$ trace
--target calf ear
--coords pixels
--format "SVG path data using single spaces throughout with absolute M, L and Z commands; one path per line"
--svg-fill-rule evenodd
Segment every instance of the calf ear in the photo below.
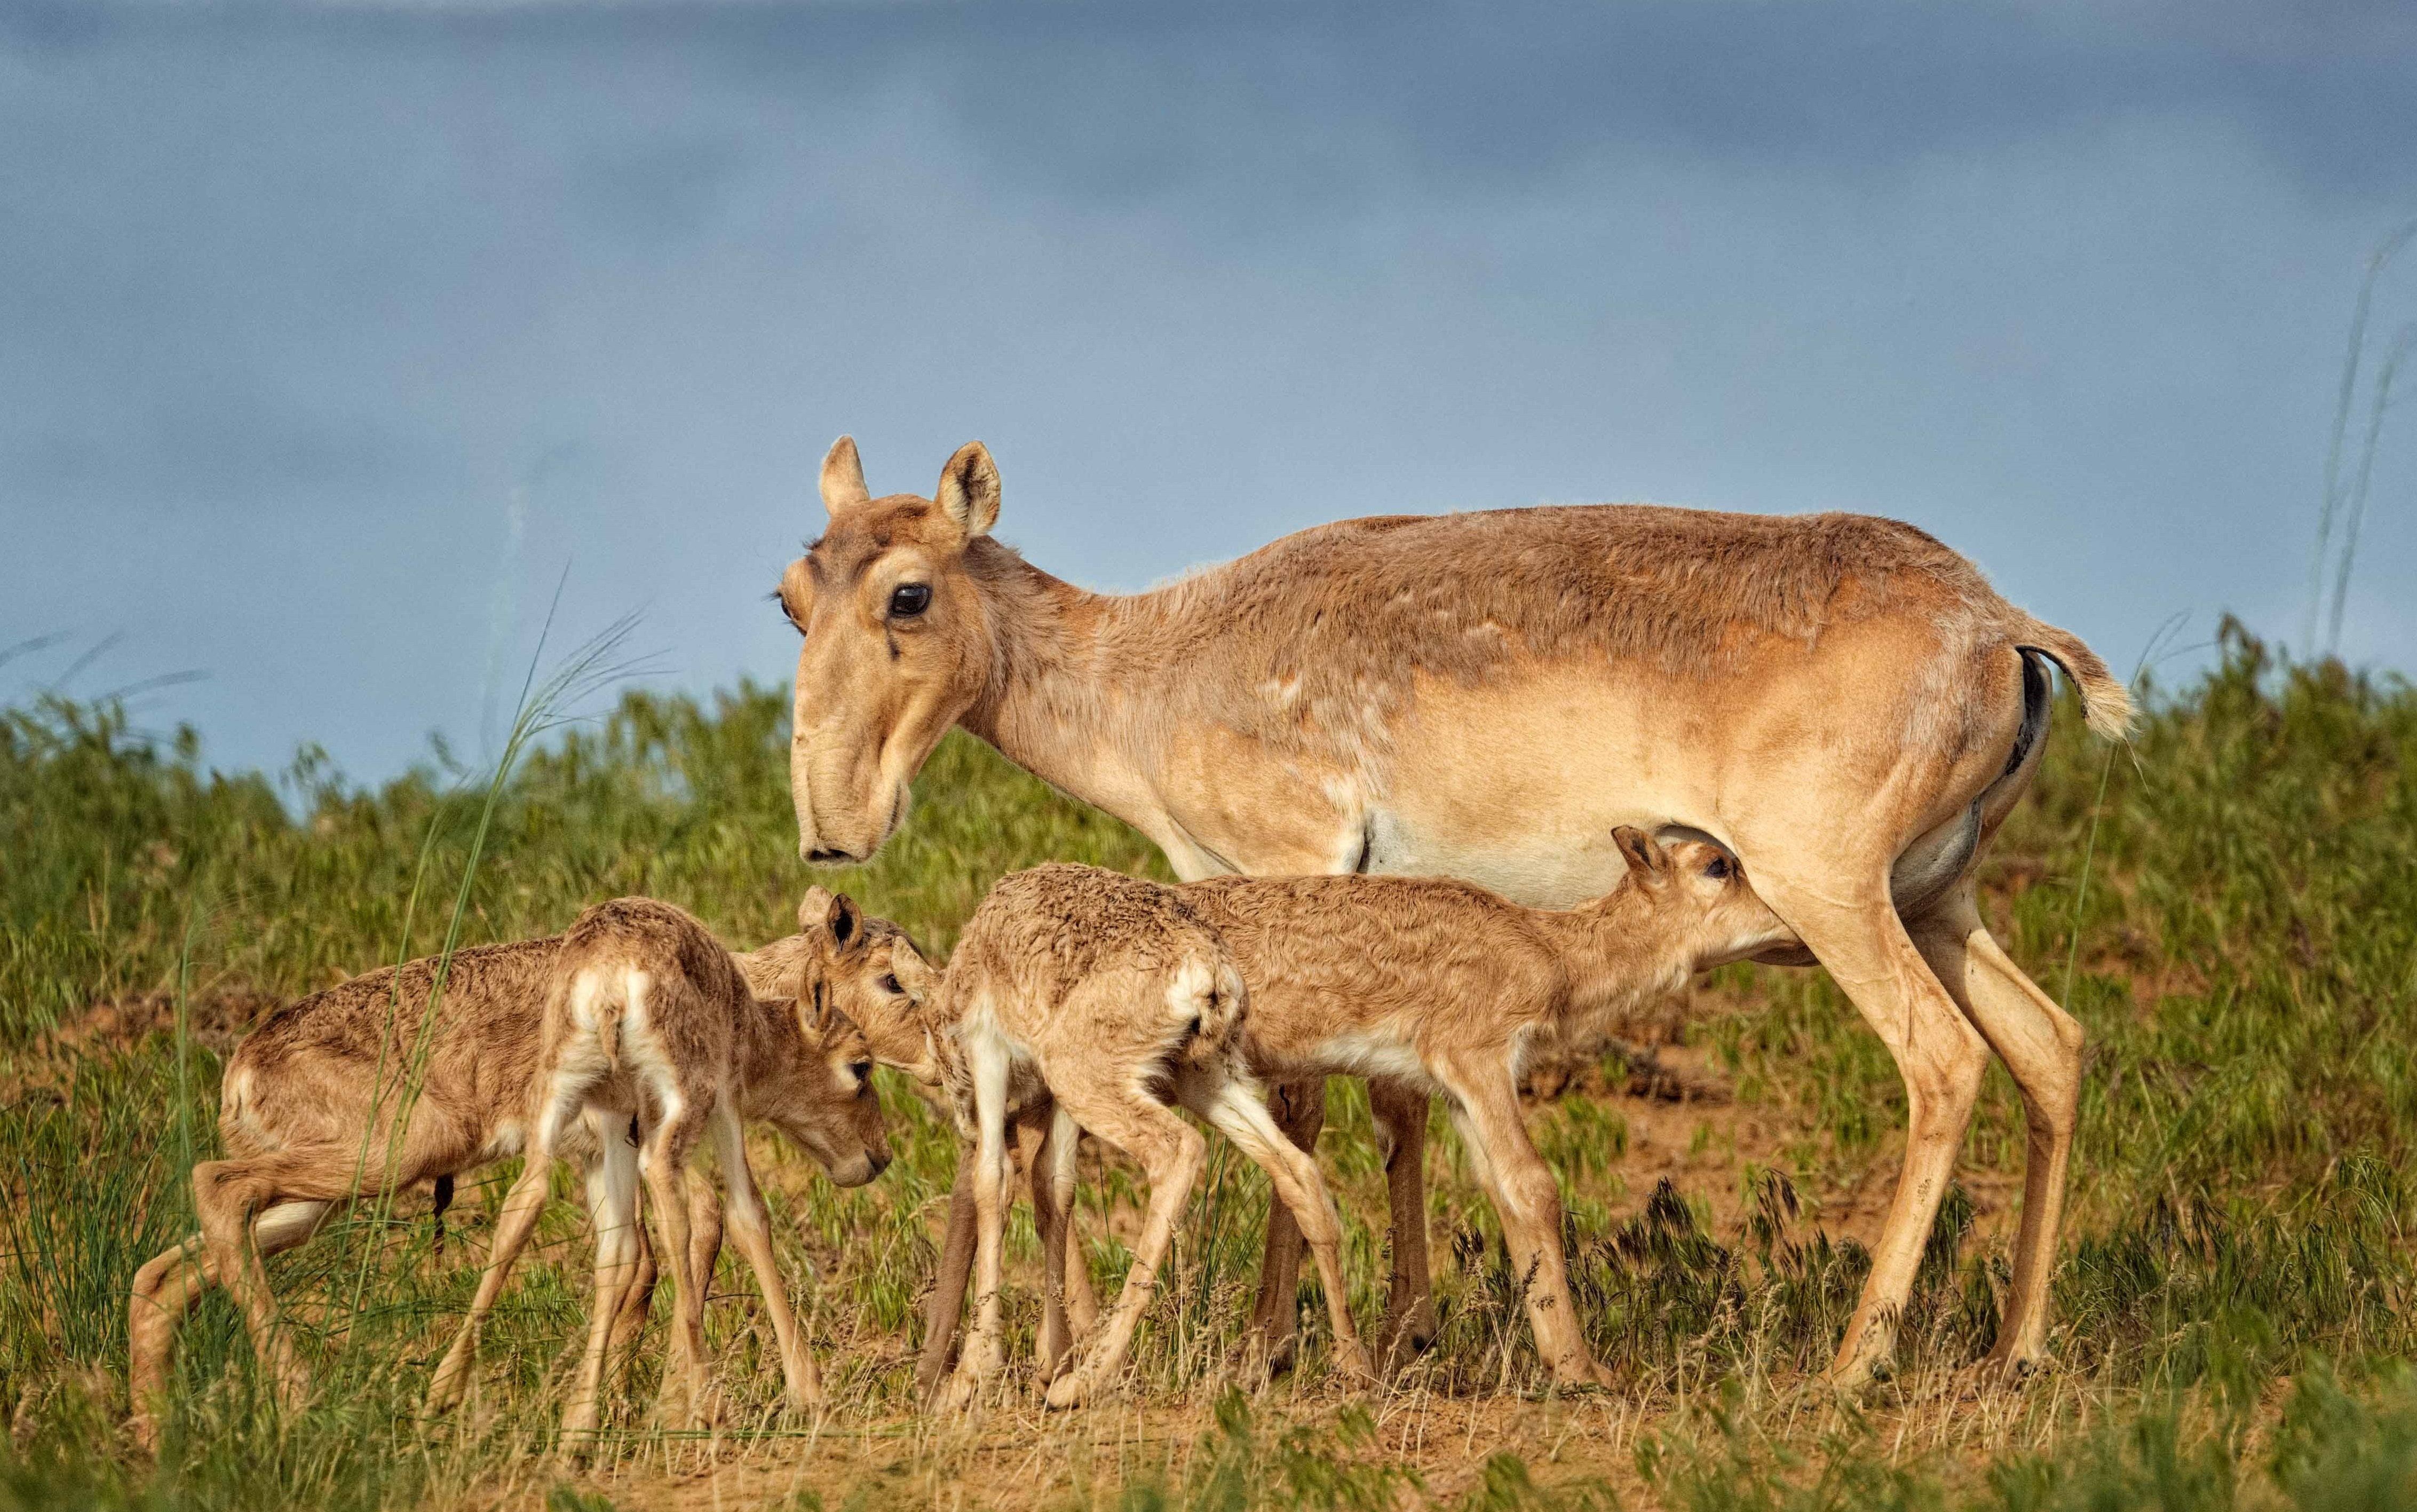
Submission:
M 1665 877 L 1668 869 L 1668 857 L 1659 842 L 1650 834 L 1634 827 L 1621 826 L 1615 829 L 1613 835 L 1626 861 L 1632 877 L 1641 882 L 1658 882 Z
M 843 953 L 850 952 L 862 946 L 864 935 L 861 912 L 852 898 L 843 893 L 831 897 L 825 922 L 831 937 Z
M 801 933 L 812 934 L 823 926 L 828 920 L 834 895 L 827 889 L 819 885 L 812 885 L 804 895 L 798 911 L 798 924 Z
M 867 501 L 869 497 L 858 449 L 851 436 L 842 435 L 833 444 L 827 454 L 820 472 L 819 488 L 828 512 L 835 518 L 848 509 Z
M 941 512 L 969 539 L 988 533 L 996 521 L 1000 503 L 1001 486 L 996 465 L 983 444 L 973 440 L 958 450 L 943 469 L 935 499 Z
M 810 1042 L 819 1042 L 828 1027 L 830 1015 L 827 1000 L 827 985 L 818 967 L 810 965 L 805 982 L 801 985 L 796 1002 L 796 1011 L 799 1026 Z

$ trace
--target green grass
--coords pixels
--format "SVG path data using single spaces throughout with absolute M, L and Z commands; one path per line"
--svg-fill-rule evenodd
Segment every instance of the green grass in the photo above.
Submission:
M 454 1241 L 439 1258 L 418 1198 L 358 1216 L 271 1267 L 319 1385 L 305 1412 L 281 1417 L 259 1390 L 234 1311 L 213 1301 L 185 1332 L 167 1445 L 156 1465 L 124 1448 L 125 1290 L 134 1268 L 190 1226 L 186 1166 L 214 1151 L 217 1073 L 234 1031 L 259 1008 L 401 955 L 554 930 L 596 898 L 645 892 L 690 906 L 738 943 L 786 932 L 802 885 L 786 788 L 785 699 L 750 685 L 707 700 L 629 695 L 607 719 L 540 741 L 490 793 L 421 774 L 362 790 L 308 755 L 280 775 L 209 773 L 192 739 L 140 740 L 116 710 L 49 701 L 0 711 L 0 1506 L 669 1505 L 712 1463 L 726 1504 L 1181 1506 L 2348 1507 L 2417 1504 L 2417 690 L 2339 668 L 2284 666 L 2230 627 L 2220 666 L 2189 686 L 2151 693 L 2140 737 L 2113 765 L 2065 705 L 2036 791 L 2008 825 L 1984 875 L 1992 926 L 2040 982 L 2069 994 L 2091 1038 L 2072 1213 L 2056 1285 L 2055 1367 L 2021 1393 L 1965 1400 L 1954 1382 L 1995 1336 L 2023 1144 L 2019 1104 L 1996 1071 L 1906 1320 L 1896 1377 L 1860 1401 L 1838 1402 L 1808 1382 L 1835 1342 L 1867 1262 L 1845 1231 L 1854 1181 L 1893 1164 L 1903 1103 L 1888 1059 L 1821 973 L 1732 969 L 1697 996 L 1682 1034 L 1732 1101 L 1702 1111 L 1576 1094 L 1531 1115 L 1567 1195 L 1573 1277 L 1594 1343 L 1623 1383 L 1608 1397 L 1544 1399 L 1497 1229 L 1441 1120 L 1430 1160 L 1442 1339 L 1397 1391 L 1354 1403 L 1327 1393 L 1315 1298 L 1300 1377 L 1257 1397 L 1230 1389 L 1264 1227 L 1265 1181 L 1237 1159 L 1213 1161 L 1136 1353 L 1141 1385 L 1115 1409 L 1045 1420 L 1017 1397 L 971 1428 L 916 1416 L 911 1357 L 953 1140 L 902 1086 L 885 1084 L 899 1162 L 868 1190 L 835 1192 L 797 1154 L 761 1143 L 781 1245 L 835 1404 L 817 1423 L 786 1422 L 742 1270 L 724 1269 L 708 1326 L 736 1409 L 711 1443 L 650 1428 L 646 1362 L 598 1470 L 569 1485 L 544 1456 L 584 1308 L 585 1242 L 576 1206 L 558 1204 L 494 1325 L 472 1409 L 429 1430 L 413 1409 L 464 1303 L 509 1168 L 461 1193 Z M 1148 843 L 952 735 L 919 781 L 915 813 L 876 863 L 835 879 L 938 955 L 997 875 L 1051 857 L 1166 875 Z M 1382 1177 L 1362 1097 L 1338 1083 L 1322 1155 L 1346 1204 L 1353 1307 L 1371 1323 L 1383 1306 Z M 1081 1229 L 1099 1281 L 1119 1277 L 1138 1178 L 1086 1157 Z M 1036 1268 L 1028 1219 L 1012 1231 L 1011 1346 L 1029 1344 Z

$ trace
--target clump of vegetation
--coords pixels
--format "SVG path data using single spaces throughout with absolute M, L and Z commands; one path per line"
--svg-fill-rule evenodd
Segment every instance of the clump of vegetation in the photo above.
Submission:
M 564 1486 L 543 1461 L 585 1304 L 586 1253 L 577 1207 L 560 1203 L 494 1323 L 472 1409 L 432 1429 L 416 1415 L 430 1364 L 460 1315 L 509 1167 L 460 1195 L 445 1249 L 416 1199 L 356 1215 L 271 1267 L 319 1385 L 302 1413 L 274 1410 L 232 1308 L 214 1299 L 185 1332 L 166 1445 L 155 1464 L 122 1445 L 126 1288 L 136 1266 L 190 1228 L 185 1168 L 214 1152 L 218 1067 L 237 1032 L 267 1005 L 400 955 L 555 930 L 596 898 L 642 892 L 681 902 L 742 945 L 785 932 L 803 886 L 787 792 L 785 698 L 752 684 L 704 701 L 632 693 L 604 720 L 537 741 L 489 792 L 418 772 L 371 790 L 308 754 L 277 777 L 208 771 L 192 735 L 142 739 L 116 708 L 48 700 L 0 711 L 0 1506 L 648 1504 L 668 1474 L 731 1468 L 729 1504 L 935 1504 L 968 1481 L 1002 1504 L 1132 1507 L 1670 1506 L 2398 1506 L 2417 1496 L 2417 1385 L 2407 1373 L 2417 1269 L 2417 689 L 2326 664 L 2287 666 L 2231 626 L 2218 665 L 2185 688 L 2153 691 L 2135 745 L 2111 756 L 2064 708 L 2036 791 L 2008 825 L 1984 875 L 1992 927 L 2091 1033 L 2052 1368 L 2016 1394 L 1979 1390 L 1965 1372 L 1994 1338 L 2024 1141 L 2014 1089 L 1993 1071 L 1956 1192 L 1937 1224 L 1891 1382 L 1849 1403 L 1815 1383 L 1863 1276 L 1854 1195 L 1893 1164 L 1903 1101 L 1888 1058 L 1821 973 L 1733 968 L 1697 997 L 1684 1036 L 1725 1102 L 1703 1114 L 1578 1087 L 1532 1116 L 1566 1186 L 1573 1277 L 1595 1347 L 1624 1382 L 1610 1396 L 1546 1398 L 1496 1229 L 1441 1119 L 1432 1158 L 1443 1336 L 1391 1392 L 1356 1404 L 1330 1396 L 1313 1296 L 1300 1370 L 1263 1396 L 1236 1375 L 1267 1205 L 1263 1178 L 1224 1151 L 1213 1158 L 1143 1339 L 1128 1405 L 1053 1420 L 1013 1401 L 972 1427 L 919 1423 L 911 1364 L 954 1139 L 903 1085 L 884 1085 L 899 1161 L 870 1189 L 835 1192 L 798 1156 L 761 1146 L 782 1249 L 833 1397 L 821 1421 L 783 1421 L 767 1334 L 742 1302 L 717 1301 L 708 1326 L 733 1401 L 714 1433 L 689 1439 L 650 1422 L 643 1360 L 594 1477 Z M 1145 840 L 952 735 L 918 783 L 915 813 L 876 863 L 834 879 L 939 955 L 996 876 L 1046 858 L 1166 875 Z M 1348 1211 L 1352 1306 L 1372 1325 L 1384 1306 L 1383 1178 L 1363 1099 L 1338 1082 L 1322 1154 Z M 1133 1171 L 1086 1156 L 1080 1228 L 1102 1285 L 1119 1279 L 1138 1192 Z M 1011 1232 L 1011 1349 L 1029 1348 L 1037 1269 L 1027 1220 Z

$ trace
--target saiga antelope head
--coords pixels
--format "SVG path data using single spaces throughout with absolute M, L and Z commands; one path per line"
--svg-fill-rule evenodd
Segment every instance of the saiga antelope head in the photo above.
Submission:
M 966 567 L 966 547 L 990 530 L 997 516 L 1001 488 L 994 461 L 980 442 L 967 443 L 949 460 L 933 498 L 906 494 L 870 497 L 853 438 L 843 436 L 831 448 L 821 469 L 820 491 L 831 520 L 824 535 L 784 573 L 778 597 L 784 612 L 802 635 L 793 710 L 792 778 L 801 856 L 816 863 L 851 864 L 870 858 L 904 817 L 912 778 L 946 731 L 984 691 L 993 664 L 996 643 L 983 601 Z

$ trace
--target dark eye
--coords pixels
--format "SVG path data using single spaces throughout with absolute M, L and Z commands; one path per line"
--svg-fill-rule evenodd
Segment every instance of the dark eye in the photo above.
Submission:
M 859 1081 L 861 1086 L 869 1086 L 874 1065 L 873 1061 L 868 1060 L 852 1062 L 849 1067 L 850 1072 Z
M 889 612 L 895 617 L 909 618 L 922 614 L 931 601 L 931 588 L 927 585 L 911 583 L 899 585 L 893 589 L 889 602 Z
M 1704 875 L 1711 879 L 1720 880 L 1727 879 L 1732 874 L 1732 864 L 1726 857 L 1716 855 L 1704 867 Z
M 878 985 L 892 995 L 904 995 L 903 985 L 894 974 L 886 974 L 879 979 Z

